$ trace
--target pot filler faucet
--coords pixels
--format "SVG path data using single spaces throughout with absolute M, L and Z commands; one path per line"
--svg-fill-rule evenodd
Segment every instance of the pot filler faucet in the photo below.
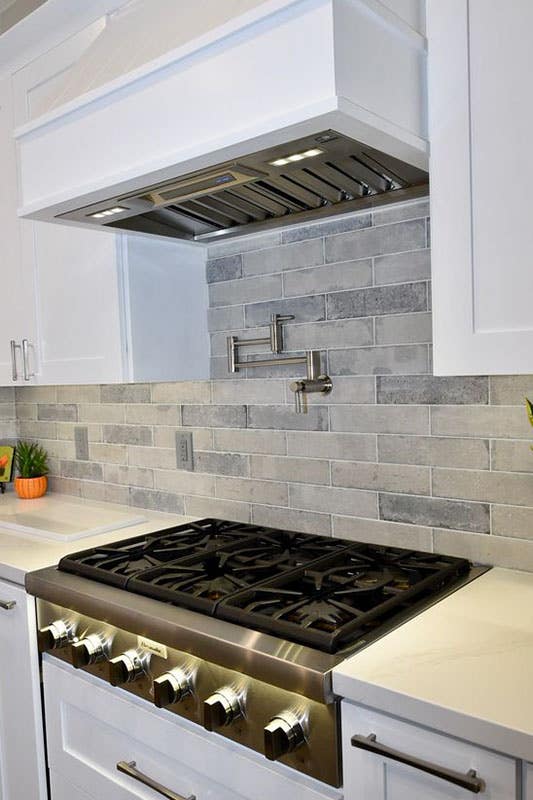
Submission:
M 261 345 L 269 345 L 272 353 L 283 353 L 283 323 L 295 318 L 291 315 L 272 314 L 269 329 L 269 336 L 243 340 L 235 336 L 227 336 L 228 369 L 229 373 L 237 373 L 242 368 L 256 368 L 283 365 L 306 365 L 307 377 L 291 382 L 290 387 L 295 396 L 295 413 L 307 413 L 307 400 L 306 395 L 313 393 L 329 394 L 334 386 L 329 376 L 321 373 L 320 352 L 316 350 L 309 350 L 302 356 L 286 356 L 278 358 L 261 359 L 238 362 L 238 347 Z

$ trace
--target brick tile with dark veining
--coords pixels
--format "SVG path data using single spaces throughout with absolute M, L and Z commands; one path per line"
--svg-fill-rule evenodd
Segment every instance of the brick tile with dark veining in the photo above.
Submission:
M 151 388 L 150 384 L 127 384 L 123 385 L 101 385 L 101 403 L 149 403 L 151 400 Z
M 185 405 L 182 410 L 182 423 L 184 427 L 222 427 L 241 428 L 246 427 L 246 405 L 204 406 Z
M 426 224 L 424 219 L 419 219 L 412 221 L 404 222 L 342 234 L 327 237 L 325 241 L 326 263 L 354 259 L 426 248 Z
M 211 283 L 230 280 L 242 277 L 242 254 L 231 255 L 215 259 L 208 259 L 206 266 L 206 274 L 207 282 Z
M 370 213 L 366 212 L 356 214 L 339 217 L 326 221 L 303 226 L 297 226 L 283 230 L 281 235 L 283 243 L 287 243 L 353 231 L 372 226 L 372 217 Z
M 74 422 L 78 420 L 78 407 L 74 404 L 39 404 L 37 407 L 37 419 L 44 421 L 63 421 Z
M 379 498 L 380 518 L 387 520 L 434 527 L 452 529 L 488 534 L 490 530 L 490 520 L 489 505 L 475 502 L 467 502 L 429 497 L 423 497 L 395 494 L 380 494 Z
M 407 376 L 403 375 L 391 377 L 377 377 L 377 402 L 389 404 L 427 404 L 450 405 L 454 404 L 471 405 L 480 405 L 488 403 L 488 377 L 439 377 L 428 375 L 419 375 Z
M 416 282 L 391 286 L 374 287 L 334 293 L 327 296 L 327 319 L 336 319 L 362 317 L 412 312 L 427 311 L 427 285 L 423 282 Z

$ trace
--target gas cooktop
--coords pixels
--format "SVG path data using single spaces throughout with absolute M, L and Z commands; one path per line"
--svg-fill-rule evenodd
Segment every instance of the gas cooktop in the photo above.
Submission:
M 470 564 L 466 560 L 425 553 L 212 519 L 206 519 L 72 554 L 60 560 L 59 570 L 202 613 L 329 653 L 335 653 L 354 646 L 406 614 L 416 612 L 447 587 L 469 572 Z

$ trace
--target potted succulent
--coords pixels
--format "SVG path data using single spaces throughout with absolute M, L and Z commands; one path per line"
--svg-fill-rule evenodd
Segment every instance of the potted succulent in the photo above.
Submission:
M 36 443 L 24 441 L 19 441 L 16 447 L 15 454 L 15 464 L 19 474 L 15 479 L 15 490 L 20 498 L 29 499 L 41 497 L 46 493 L 48 482 L 47 475 L 49 471 L 48 462 L 48 455 L 45 449 Z

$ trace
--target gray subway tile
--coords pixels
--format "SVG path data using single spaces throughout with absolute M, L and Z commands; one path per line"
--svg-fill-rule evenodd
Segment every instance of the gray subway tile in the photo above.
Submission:
M 432 318 L 429 312 L 412 313 L 381 316 L 375 318 L 375 332 L 376 344 L 381 345 L 391 344 L 395 345 L 413 343 L 432 343 Z
M 288 270 L 317 265 L 324 263 L 324 253 L 321 239 L 314 239 L 246 253 L 243 256 L 243 271 L 245 275 L 258 275 L 268 273 L 275 273 Z
M 325 243 L 326 261 L 330 262 L 361 258 L 418 249 L 426 248 L 426 224 L 424 219 L 413 220 L 374 228 L 369 228 L 354 232 L 341 234 L 327 237 Z
M 151 389 L 150 384 L 127 384 L 123 385 L 101 385 L 101 403 L 149 403 L 151 399 Z
M 333 525 L 333 534 L 338 537 L 358 542 L 362 542 L 431 552 L 433 544 L 432 529 L 427 527 L 394 522 L 334 515 L 332 519 Z
M 435 551 L 444 554 L 468 559 L 481 564 L 493 565 L 511 569 L 533 571 L 533 550 L 529 542 L 497 536 L 488 536 L 456 531 L 435 530 L 433 534 Z
M 240 477 L 246 477 L 249 472 L 248 457 L 241 454 L 203 451 L 196 451 L 194 463 L 196 472 L 202 472 L 221 475 L 228 475 Z
M 45 421 L 65 421 L 74 422 L 78 420 L 78 409 L 76 404 L 39 404 L 37 407 L 37 419 Z
M 185 472 L 181 470 L 155 470 L 153 474 L 154 476 L 154 488 L 182 495 L 200 495 L 213 497 L 215 493 L 215 476 L 203 473 Z
M 438 496 L 505 504 L 531 506 L 533 495 L 533 475 L 527 474 L 455 469 L 433 468 L 432 489 L 433 495 Z
M 284 297 L 292 297 L 341 291 L 358 287 L 366 287 L 372 285 L 372 263 L 370 259 L 365 259 L 358 261 L 351 261 L 289 272 L 283 275 Z
M 81 404 L 78 408 L 78 421 L 83 422 L 123 423 L 125 420 L 125 404 L 113 404 L 109 403 L 103 404 L 91 403 L 93 404 Z
M 379 208 L 373 209 L 373 224 L 376 226 L 407 220 L 425 218 L 429 215 L 429 198 L 425 197 L 404 203 L 395 203 Z
M 211 498 L 195 495 L 197 496 L 185 496 L 185 508 L 187 514 L 196 517 L 213 517 L 225 519 L 238 522 L 249 523 L 251 519 L 251 507 L 249 503 L 229 500 L 224 500 L 220 498 Z
M 533 457 L 532 446 L 528 441 L 494 440 L 491 444 L 491 465 L 493 470 L 512 472 L 533 472 Z M 533 507 L 533 495 L 530 501 Z
M 496 536 L 512 537 L 533 540 L 533 508 L 521 506 L 499 505 L 493 505 L 491 510 L 492 522 L 492 534 Z
M 266 431 L 245 429 L 238 430 L 232 429 L 214 429 L 214 450 L 220 451 L 246 453 L 285 454 L 287 449 L 285 432 L 275 431 L 270 430 Z
M 239 278 L 242 276 L 242 254 L 234 255 L 208 260 L 206 266 L 206 274 L 207 282 L 211 283 Z
M 359 406 L 335 406 L 330 408 L 331 430 L 341 432 L 366 433 L 393 433 L 416 434 L 429 434 L 429 412 L 426 406 L 408 406 L 404 407 L 388 406 Z
M 372 226 L 372 215 L 368 212 L 359 212 L 354 215 L 348 215 L 338 216 L 328 220 L 307 225 L 301 225 L 286 229 L 282 231 L 282 239 L 283 243 L 287 243 L 342 233 L 357 230 Z
M 350 345 L 356 347 L 367 346 L 373 344 L 373 318 L 361 318 L 359 319 L 350 319 L 312 323 L 301 325 L 287 325 L 285 329 L 284 342 L 286 351 L 297 351 L 313 349 L 323 350 L 331 348 L 341 348 Z
M 242 303 L 248 303 L 282 298 L 282 280 L 280 275 L 267 275 L 259 277 L 247 278 L 211 284 L 209 288 L 209 301 L 211 307 L 224 306 L 231 306 Z
M 172 404 L 197 404 L 210 403 L 211 397 L 211 381 L 180 381 L 182 382 L 158 383 L 152 384 L 152 400 L 155 403 Z
M 126 414 L 125 419 L 126 423 L 131 424 L 161 425 L 166 426 L 179 425 L 181 421 L 181 410 L 180 406 L 174 404 L 170 405 L 164 404 L 134 404 L 125 406 Z
M 288 505 L 288 488 L 286 483 L 268 480 L 268 481 L 263 480 L 245 479 L 229 477 L 217 477 L 215 489 L 216 496 L 228 500 L 238 500 L 253 503 L 265 504 L 275 506 L 284 506 Z
M 306 399 L 308 404 L 314 405 L 326 403 L 330 406 L 336 404 L 360 404 L 364 403 L 371 404 L 375 403 L 375 378 L 372 376 L 336 376 L 332 382 L 333 386 L 331 391 L 328 395 L 324 395 L 317 393 L 308 395 Z M 291 390 L 288 382 L 285 387 L 286 391 L 286 402 L 294 405 L 294 394 Z
M 311 406 L 306 414 L 296 414 L 291 406 L 253 406 L 248 407 L 248 428 L 283 430 L 328 430 L 328 416 L 326 407 L 318 406 Z
M 437 377 L 429 375 L 419 375 L 407 376 L 403 375 L 390 377 L 377 377 L 377 402 L 389 404 L 428 404 L 449 405 L 454 404 L 473 405 L 488 404 L 488 379 L 484 377 Z
M 176 456 L 174 442 L 172 447 L 166 448 L 153 447 L 133 446 L 128 447 L 128 465 L 133 466 L 145 467 L 152 469 L 176 469 Z
M 364 462 L 351 462 L 344 461 L 332 463 L 332 484 L 336 486 L 397 493 L 405 493 L 419 495 L 430 495 L 430 471 L 428 467 L 393 464 L 383 464 Z
M 241 428 L 246 427 L 246 409 L 245 405 L 227 405 L 209 406 L 201 405 L 197 406 L 191 405 L 185 405 L 182 410 L 182 422 L 183 426 L 202 427 L 222 427 Z
M 378 461 L 388 463 L 409 464 L 476 469 L 489 469 L 489 440 L 478 439 L 419 436 L 387 435 L 378 435 Z
M 160 491 L 143 488 L 133 487 L 129 487 L 129 501 L 130 505 L 157 511 L 184 515 L 184 502 L 183 497 L 173 494 Z
M 113 444 L 124 444 L 148 446 L 153 446 L 153 436 L 151 427 L 139 425 L 102 425 L 103 441 Z
M 480 533 L 490 533 L 490 521 L 489 506 L 485 504 L 427 497 L 421 497 L 398 494 L 381 494 L 379 499 L 380 517 L 386 520 L 440 528 L 458 529 Z
M 58 423 L 48 421 L 26 420 L 19 420 L 18 425 L 18 434 L 20 438 L 39 439 L 48 439 L 65 438 L 58 435 Z
M 372 434 L 361 434 L 321 432 L 288 432 L 287 437 L 288 454 L 292 456 L 302 456 L 308 458 L 330 459 L 358 461 L 376 461 L 376 436 Z
M 56 390 L 58 403 L 99 403 L 101 390 L 99 385 L 68 385 L 66 386 L 58 386 Z
M 61 475 L 65 477 L 84 480 L 103 481 L 103 472 L 102 465 L 90 462 L 62 460 L 60 463 L 60 467 Z
M 404 375 L 424 373 L 428 371 L 428 350 L 426 345 L 401 345 L 399 346 L 380 346 L 333 350 L 329 355 L 329 367 L 331 375 L 387 375 L 393 373 Z
M 97 442 L 91 442 L 89 445 L 89 460 L 104 463 L 127 464 L 127 445 L 106 444 Z
M 378 517 L 377 508 L 377 492 L 354 489 L 346 489 L 313 485 L 295 484 L 289 484 L 289 503 L 291 508 L 334 514 L 346 514 L 363 517 L 374 518 Z
M 431 431 L 433 435 L 474 437 L 485 438 L 531 439 L 531 429 L 524 409 L 520 407 L 490 406 L 444 406 L 431 406 Z
M 412 312 L 427 311 L 427 284 L 423 282 L 416 282 L 389 286 L 374 287 L 334 293 L 327 295 L 327 319 L 335 319 L 374 316 Z
M 57 402 L 57 387 L 53 386 L 30 386 L 18 387 L 15 387 L 15 396 L 16 402 L 49 403 L 53 404 Z
M 321 321 L 325 319 L 325 297 L 321 295 L 305 297 L 248 304 L 245 308 L 245 327 L 249 328 L 269 324 L 272 314 L 293 315 L 296 323 Z M 229 325 L 229 329 L 239 327 L 239 325 Z
M 219 382 L 213 382 L 213 404 L 248 404 L 252 403 L 269 404 L 284 403 L 285 393 L 285 381 L 277 380 L 251 379 L 247 380 L 240 378 Z
M 328 460 L 291 457 L 281 457 L 258 455 L 252 455 L 250 459 L 250 472 L 252 477 L 262 479 L 313 484 L 330 484 L 330 469 Z
M 210 244 L 208 248 L 208 259 L 215 259 L 232 255 L 273 247 L 281 243 L 281 232 L 277 230 L 264 233 L 237 237 L 218 243 Z
M 208 318 L 208 327 L 209 331 L 231 331 L 229 330 L 244 328 L 244 307 L 241 305 L 218 308 L 211 308 L 207 310 Z
M 254 505 L 252 508 L 252 519 L 255 524 L 278 528 L 279 527 L 302 532 L 323 535 L 331 535 L 331 518 L 328 514 L 282 508 L 277 508 L 264 505 Z
M 8 386 L 6 387 L 0 387 L 0 402 L 3 403 L 15 403 L 15 387 Z
M 106 482 L 119 485 L 135 486 L 146 488 L 153 488 L 154 484 L 154 478 L 153 471 L 149 469 L 115 464 L 106 464 L 104 467 L 104 478 Z
M 88 429 L 84 426 L 79 426 L 74 429 L 75 455 L 77 460 L 89 461 L 89 452 Z
M 491 403 L 497 405 L 512 405 L 523 406 L 525 397 L 529 397 L 533 402 L 533 375 L 499 375 L 490 377 L 490 391 Z
M 377 285 L 403 283 L 421 280 L 427 280 L 431 277 L 430 266 L 430 251 L 427 249 L 381 256 L 376 257 L 374 261 L 374 280 Z

